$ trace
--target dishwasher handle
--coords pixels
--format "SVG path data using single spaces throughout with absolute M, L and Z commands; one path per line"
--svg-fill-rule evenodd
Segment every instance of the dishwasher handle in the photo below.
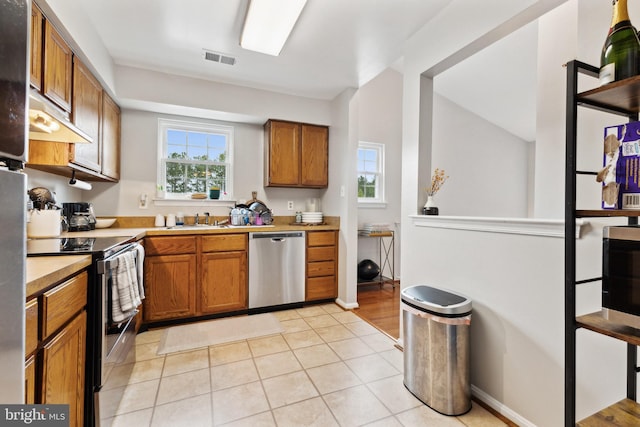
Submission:
M 273 241 L 282 241 L 288 238 L 299 238 L 304 237 L 304 232 L 299 232 L 277 233 L 265 233 L 260 232 L 256 233 L 251 233 L 251 239 L 270 239 Z

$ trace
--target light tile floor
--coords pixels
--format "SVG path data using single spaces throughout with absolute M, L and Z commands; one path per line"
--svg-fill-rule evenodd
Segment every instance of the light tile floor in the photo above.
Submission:
M 129 363 L 115 367 L 101 395 L 104 401 L 110 401 L 110 412 L 117 414 L 102 427 L 141 426 L 163 427 L 234 426 L 266 427 L 271 426 L 385 426 L 436 426 L 479 427 L 506 426 L 502 422 L 474 402 L 471 412 L 461 416 L 452 417 L 441 415 L 420 402 L 403 386 L 403 356 L 393 340 L 351 312 L 331 303 L 275 313 L 286 331 L 281 334 L 213 346 L 195 350 L 158 356 L 156 352 L 163 330 L 151 330 L 138 335 Z M 116 396 L 124 396 L 120 401 Z

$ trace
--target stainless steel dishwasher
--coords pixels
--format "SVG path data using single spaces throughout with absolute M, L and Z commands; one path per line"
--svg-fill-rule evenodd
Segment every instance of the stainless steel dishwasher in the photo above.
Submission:
M 249 232 L 249 310 L 254 309 L 303 302 L 305 298 L 305 232 L 300 230 L 295 232 Z

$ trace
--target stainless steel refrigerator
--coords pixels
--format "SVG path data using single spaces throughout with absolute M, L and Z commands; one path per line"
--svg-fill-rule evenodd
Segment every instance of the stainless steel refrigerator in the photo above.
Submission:
M 24 403 L 25 390 L 24 357 L 25 346 L 26 226 L 27 179 L 23 172 L 27 149 L 27 117 L 28 60 L 31 6 L 29 0 L 0 0 L 0 227 L 0 403 L 7 404 Z

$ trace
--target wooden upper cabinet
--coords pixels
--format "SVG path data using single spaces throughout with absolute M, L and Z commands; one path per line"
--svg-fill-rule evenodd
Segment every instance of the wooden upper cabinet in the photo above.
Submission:
M 40 91 L 42 88 L 42 69 L 43 19 L 43 15 L 41 11 L 34 2 L 32 4 L 31 24 L 30 57 L 30 80 L 31 86 Z
M 73 91 L 72 106 L 73 112 L 72 116 L 74 124 L 92 138 L 93 142 L 89 144 L 72 144 L 74 153 L 72 162 L 78 165 L 86 167 L 97 172 L 101 172 L 101 149 L 100 132 L 103 102 L 102 101 L 102 87 L 98 81 L 77 57 L 74 57 L 73 62 L 74 66 L 73 75 Z
M 275 120 L 269 120 L 265 125 L 265 186 L 282 187 L 293 187 L 326 188 L 328 184 L 328 130 L 327 126 L 322 126 Z
M 267 174 L 267 186 L 296 186 L 299 184 L 300 166 L 300 129 L 299 124 L 290 122 L 269 121 L 265 126 L 265 149 L 268 150 L 265 154 L 268 163 L 265 168 Z
M 48 20 L 44 20 L 44 63 L 43 86 L 42 90 L 43 94 L 65 111 L 70 112 L 71 108 L 72 78 L 72 51 L 68 45 Z
M 301 185 L 307 187 L 328 187 L 328 128 L 323 126 L 317 126 L 301 124 Z
M 102 101 L 102 125 L 101 129 L 102 151 L 102 174 L 119 181 L 120 175 L 120 161 L 121 145 L 120 134 L 121 130 L 120 125 L 120 109 L 116 103 L 103 90 Z

